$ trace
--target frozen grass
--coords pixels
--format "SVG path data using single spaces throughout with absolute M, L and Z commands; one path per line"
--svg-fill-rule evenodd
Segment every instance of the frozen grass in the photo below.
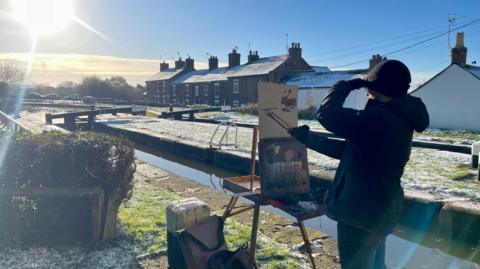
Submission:
M 135 244 L 139 251 L 147 254 L 154 253 L 166 248 L 166 217 L 165 212 L 167 204 L 172 201 L 179 199 L 174 193 L 167 191 L 160 187 L 140 182 L 136 182 L 132 199 L 124 206 L 120 209 L 119 216 L 122 230 L 126 237 L 131 239 Z M 267 238 L 260 236 L 259 240 L 257 260 L 261 264 L 263 264 L 262 268 L 277 268 L 275 267 L 268 267 L 271 262 L 287 262 L 292 265 L 284 268 L 300 268 L 300 258 L 291 253 L 287 247 L 272 241 Z M 250 227 L 236 222 L 229 219 L 226 224 L 224 231 L 228 245 L 232 249 L 245 245 L 250 241 Z
M 166 233 L 166 220 L 165 209 L 169 202 L 179 199 L 175 194 L 155 185 L 148 184 L 142 181 L 136 181 L 132 198 L 126 204 L 122 205 L 119 211 L 119 238 L 109 243 L 103 243 L 91 248 L 77 247 L 60 247 L 56 248 L 36 247 L 21 249 L 16 249 L 0 246 L 0 268 L 24 269 L 39 268 L 87 268 L 100 269 L 107 268 L 112 269 L 141 268 L 136 259 L 137 255 L 157 253 L 167 248 Z M 259 233 L 257 259 L 261 268 L 283 268 L 287 269 L 302 268 L 301 264 L 305 264 L 300 255 L 292 253 L 287 246 L 277 243 Z M 229 219 L 225 226 L 225 233 L 228 245 L 232 249 L 241 246 L 246 245 L 250 238 L 250 227 Z
M 453 131 L 445 130 L 436 130 L 432 129 L 422 133 L 416 134 L 414 138 L 418 139 L 430 141 L 435 141 L 447 143 L 464 144 L 470 145 L 480 140 L 480 132 L 476 132 L 464 130 Z
M 118 215 L 121 229 L 125 236 L 133 241 L 140 252 L 148 254 L 154 253 L 166 248 L 166 220 L 165 209 L 168 203 L 176 198 L 173 193 L 164 190 L 156 187 L 149 186 L 140 182 L 136 182 L 134 188 L 134 194 L 130 200 L 120 208 Z
M 0 247 L 0 268 L 19 269 L 60 268 L 82 268 L 101 269 L 108 268 L 112 269 L 137 268 L 136 255 L 135 246 L 129 241 L 124 238 L 120 238 L 107 244 L 100 244 L 92 248 L 78 247 L 57 247 L 53 248 L 41 247 L 18 248 Z

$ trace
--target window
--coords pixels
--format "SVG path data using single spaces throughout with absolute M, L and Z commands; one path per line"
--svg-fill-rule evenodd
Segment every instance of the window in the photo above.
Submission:
M 189 97 L 190 88 L 188 83 L 187 85 L 186 83 L 185 87 L 186 89 L 185 93 L 185 97 Z
M 162 82 L 161 84 L 164 89 L 166 86 L 166 81 L 162 81 Z
M 219 103 L 219 99 L 218 98 L 214 100 L 214 105 L 217 105 L 218 107 Z
M 233 93 L 239 93 L 239 81 L 238 79 L 234 79 L 233 82 Z
M 176 85 L 172 85 L 172 96 L 175 97 L 176 95 Z
M 239 105 L 239 104 L 238 100 L 233 100 L 233 107 L 238 107 Z
M 209 89 L 208 84 L 205 84 L 204 87 L 204 96 L 207 97 L 208 97 L 208 91 Z
M 214 85 L 214 95 L 215 99 L 218 99 L 219 97 L 219 86 L 220 86 L 219 82 L 215 82 Z
M 200 87 L 201 86 L 197 85 L 195 87 L 195 97 L 198 97 L 199 95 Z

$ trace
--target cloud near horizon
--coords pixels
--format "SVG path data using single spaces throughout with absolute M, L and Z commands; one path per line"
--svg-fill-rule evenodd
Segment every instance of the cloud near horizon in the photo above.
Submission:
M 64 81 L 70 81 L 79 82 L 83 77 L 94 75 L 103 78 L 108 78 L 112 76 L 124 76 L 131 85 L 144 84 L 146 79 L 152 76 L 159 71 L 159 60 L 148 59 L 126 58 L 107 56 L 75 54 L 36 53 L 32 68 L 32 72 L 30 78 L 30 83 L 43 84 L 47 84 L 55 86 Z M 26 69 L 29 58 L 29 53 L 0 53 L 0 62 L 6 62 L 14 64 L 19 67 Z M 208 67 L 207 63 L 195 62 L 196 69 L 202 69 Z M 173 61 L 165 61 L 173 66 Z

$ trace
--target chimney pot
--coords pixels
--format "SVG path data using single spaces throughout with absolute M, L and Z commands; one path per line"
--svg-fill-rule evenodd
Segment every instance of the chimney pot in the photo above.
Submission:
M 462 32 L 458 32 L 456 38 L 456 45 L 451 51 L 451 60 L 452 64 L 458 64 L 463 66 L 466 65 L 467 61 L 467 49 L 464 45 L 464 33 Z
M 456 46 L 457 48 L 461 48 L 464 47 L 464 33 L 462 32 L 458 32 L 456 36 Z
M 210 56 L 209 61 L 209 70 L 217 69 L 218 67 L 218 58 L 214 56 Z
M 369 61 L 369 70 L 370 70 L 374 67 L 381 62 L 388 59 L 386 58 L 388 57 L 383 57 L 379 54 L 374 54 L 373 56 L 372 54 L 372 58 Z
M 179 58 L 176 62 L 175 60 L 175 69 L 181 69 L 185 67 L 185 60 L 184 62 L 180 56 Z
M 238 53 L 237 52 L 235 48 L 234 48 L 231 53 L 228 54 L 229 62 L 229 68 L 231 68 L 240 65 L 240 59 L 241 55 Z
M 196 70 L 194 68 L 194 60 L 192 58 L 188 57 L 185 61 L 185 70 L 190 71 Z
M 252 51 L 250 50 L 248 57 L 248 63 L 251 63 L 259 59 L 258 51 Z
M 168 69 L 169 68 L 169 64 L 164 61 L 161 63 L 160 64 L 160 71 L 164 71 Z
M 292 43 L 292 44 L 288 51 L 288 56 L 291 57 L 300 58 L 302 54 L 302 50 L 300 46 L 300 43 Z

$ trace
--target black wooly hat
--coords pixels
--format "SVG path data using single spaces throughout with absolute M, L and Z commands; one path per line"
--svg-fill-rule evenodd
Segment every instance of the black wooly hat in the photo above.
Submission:
M 411 75 L 409 70 L 407 66 L 401 62 L 397 60 L 384 60 L 372 68 L 367 75 L 366 79 L 370 84 L 369 88 L 372 90 L 388 96 L 396 98 L 401 96 L 407 94 L 408 90 L 410 86 L 411 79 Z

